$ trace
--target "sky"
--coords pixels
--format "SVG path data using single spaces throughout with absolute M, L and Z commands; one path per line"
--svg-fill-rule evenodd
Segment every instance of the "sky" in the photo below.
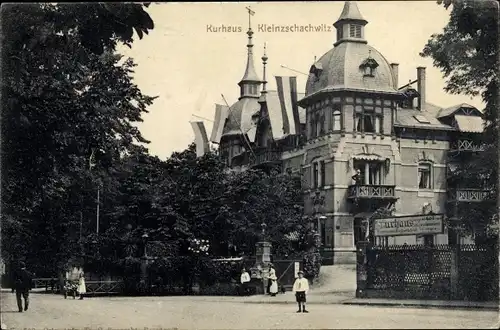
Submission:
M 173 151 L 183 151 L 195 138 L 189 121 L 203 120 L 209 137 L 215 112 L 215 103 L 225 104 L 224 97 L 230 105 L 236 102 L 239 95 L 238 83 L 244 74 L 247 56 L 248 5 L 256 13 L 251 19 L 254 47 L 254 62 L 258 73 L 262 79 L 262 61 L 263 47 L 266 42 L 268 59 L 267 70 L 268 90 L 276 90 L 275 76 L 297 76 L 298 90 L 304 92 L 307 76 L 282 67 L 283 66 L 307 73 L 315 57 L 319 58 L 334 46 L 336 34 L 332 25 L 341 14 L 344 1 L 327 2 L 195 3 L 153 3 L 147 10 L 155 24 L 155 28 L 141 40 L 135 38 L 132 48 L 121 47 L 118 51 L 127 57 L 132 57 L 137 65 L 134 75 L 134 81 L 145 94 L 158 97 L 138 126 L 143 134 L 151 143 L 147 146 L 151 154 L 167 159 Z M 450 13 L 434 1 L 357 1 L 360 12 L 368 22 L 365 28 L 365 39 L 390 62 L 399 63 L 399 86 L 416 79 L 416 68 L 421 65 L 427 68 L 427 101 L 442 107 L 447 107 L 465 102 L 482 109 L 482 100 L 462 95 L 451 95 L 444 92 L 445 81 L 439 69 L 433 67 L 432 59 L 423 58 L 418 55 L 432 34 L 440 33 L 448 22 Z M 314 26 L 314 32 L 266 32 L 264 26 Z M 226 28 L 232 27 L 235 31 L 221 32 L 222 25 Z M 195 116 L 205 117 L 206 121 Z

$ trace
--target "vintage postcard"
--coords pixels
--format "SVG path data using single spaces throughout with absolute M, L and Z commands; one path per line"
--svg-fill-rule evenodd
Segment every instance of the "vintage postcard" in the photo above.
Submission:
M 1 167 L 1 329 L 313 329 L 498 328 L 499 295 L 498 112 L 498 5 L 496 1 L 444 0 L 436 1 L 394 1 L 143 3 L 13 3 L 1 5 L 2 114 Z

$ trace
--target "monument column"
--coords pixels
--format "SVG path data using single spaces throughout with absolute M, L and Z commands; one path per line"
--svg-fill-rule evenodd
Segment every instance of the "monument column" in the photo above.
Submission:
M 257 286 L 257 293 L 266 294 L 266 290 L 268 282 L 268 272 L 269 264 L 271 261 L 271 251 L 272 245 L 267 239 L 266 233 L 265 229 L 267 225 L 263 222 L 261 225 L 262 228 L 260 241 L 256 243 L 256 261 L 254 266 L 251 270 L 251 277 L 262 281 L 262 286 L 260 290 Z

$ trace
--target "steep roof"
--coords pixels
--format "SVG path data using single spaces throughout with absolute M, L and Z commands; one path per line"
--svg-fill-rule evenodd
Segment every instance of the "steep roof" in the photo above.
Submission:
M 361 21 L 367 23 L 367 22 L 363 17 L 355 1 L 345 1 L 342 13 L 341 14 L 337 21 L 334 25 L 338 25 L 341 21 L 350 20 Z
M 461 103 L 463 104 L 454 105 L 454 106 L 443 109 L 441 109 L 437 115 L 438 118 L 441 118 L 446 117 L 452 115 L 458 110 L 462 108 L 469 108 L 476 109 L 475 107 L 466 103 Z
M 310 73 L 306 85 L 306 97 L 320 92 L 347 89 L 365 91 L 376 91 L 392 93 L 397 93 L 397 86 L 395 86 L 392 71 L 390 65 L 383 55 L 374 48 L 364 43 L 350 43 L 346 42 L 334 47 L 320 58 L 315 66 L 321 65 L 322 71 L 318 74 Z M 366 77 L 360 66 L 367 58 L 374 59 L 378 64 L 373 77 Z
M 406 109 L 402 108 L 398 109 L 396 116 L 395 125 L 397 126 L 417 128 L 433 129 L 442 130 L 454 130 L 454 128 L 448 125 L 441 123 L 437 117 L 436 119 L 436 114 L 442 109 L 437 106 L 431 103 L 426 103 L 423 110 L 410 109 Z

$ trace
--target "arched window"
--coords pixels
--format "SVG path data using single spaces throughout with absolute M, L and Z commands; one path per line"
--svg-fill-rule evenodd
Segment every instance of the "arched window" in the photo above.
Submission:
M 326 172 L 325 161 L 316 159 L 312 161 L 312 182 L 311 186 L 312 188 L 316 188 L 323 187 L 325 184 Z
M 315 115 L 316 131 L 316 135 L 315 137 L 322 135 L 323 131 L 323 122 L 321 121 L 321 117 L 318 111 Z
M 312 186 L 313 188 L 317 188 L 319 185 L 319 164 L 317 161 L 313 163 L 312 169 L 313 171 L 312 176 Z
M 335 131 L 340 131 L 341 129 L 341 113 L 339 109 L 340 108 L 334 108 L 332 114 L 332 130 Z
M 309 116 L 310 120 L 310 138 L 312 139 L 316 137 L 316 118 L 314 114 L 312 114 Z
M 419 189 L 432 189 L 433 184 L 433 180 L 432 165 L 430 162 L 419 162 L 418 169 L 418 185 Z

